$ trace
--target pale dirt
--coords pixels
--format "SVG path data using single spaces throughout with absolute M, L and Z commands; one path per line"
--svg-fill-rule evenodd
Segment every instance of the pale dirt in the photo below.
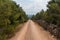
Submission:
M 46 31 L 40 26 L 36 23 L 31 20 L 28 20 L 28 22 L 24 24 L 22 29 L 18 32 L 17 32 L 15 36 L 8 40 L 56 40 L 56 39 L 52 37 L 50 33 Z

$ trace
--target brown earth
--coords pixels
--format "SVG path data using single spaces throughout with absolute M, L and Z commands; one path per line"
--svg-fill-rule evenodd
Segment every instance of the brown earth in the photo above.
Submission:
M 15 36 L 8 40 L 55 40 L 57 39 L 53 38 L 51 34 L 43 29 L 43 28 L 36 23 L 31 20 L 28 20 L 28 22 L 24 24 L 21 30 L 17 32 Z

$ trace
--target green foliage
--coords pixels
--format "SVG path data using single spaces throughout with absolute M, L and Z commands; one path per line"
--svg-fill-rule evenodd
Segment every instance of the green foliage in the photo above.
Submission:
M 10 35 L 14 34 L 15 29 L 17 24 L 22 23 L 28 20 L 28 18 L 24 11 L 23 11 L 22 7 L 21 7 L 14 2 L 15 1 L 9 0 L 0 0 L 0 40 L 6 40 L 4 39 L 8 40 L 5 38 L 12 36 Z
M 58 1 L 57 0 L 53 0 L 51 1 L 50 1 L 47 7 L 48 7 L 48 16 L 49 14 L 48 18 L 51 17 L 49 22 L 54 23 L 52 24 L 60 25 L 60 23 L 58 23 L 58 20 L 60 22 L 60 6 Z
M 60 25 L 60 1 L 58 0 L 51 0 L 50 2 L 49 0 L 47 7 L 48 7 L 47 11 L 43 11 L 43 10 L 35 15 L 35 16 L 31 18 L 33 19 L 40 19 L 38 20 L 42 19 L 48 22 L 48 23 L 57 24 L 55 25 Z
M 45 15 L 44 10 L 42 10 L 42 11 L 37 13 L 37 14 L 32 16 L 33 21 L 35 18 L 35 20 L 39 20 L 44 18 L 44 13 Z

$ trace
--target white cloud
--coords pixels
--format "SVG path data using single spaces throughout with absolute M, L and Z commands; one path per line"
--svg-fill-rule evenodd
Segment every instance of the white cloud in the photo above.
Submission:
M 21 5 L 19 6 L 22 6 L 24 10 L 24 12 L 25 10 L 27 14 L 34 14 L 42 10 L 42 9 L 46 10 L 48 8 L 46 6 L 48 1 L 50 0 L 13 0 L 15 1 L 19 4 Z

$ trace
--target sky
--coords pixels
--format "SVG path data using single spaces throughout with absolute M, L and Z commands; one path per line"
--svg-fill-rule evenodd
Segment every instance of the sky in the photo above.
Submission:
M 26 13 L 26 14 L 30 15 L 35 14 L 38 12 L 39 12 L 43 9 L 46 10 L 47 9 L 46 5 L 47 5 L 49 0 L 14 0 L 15 2 L 21 6 Z

